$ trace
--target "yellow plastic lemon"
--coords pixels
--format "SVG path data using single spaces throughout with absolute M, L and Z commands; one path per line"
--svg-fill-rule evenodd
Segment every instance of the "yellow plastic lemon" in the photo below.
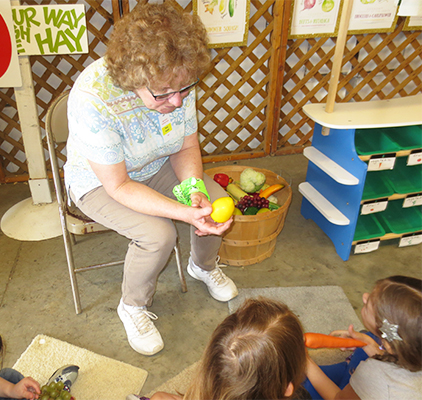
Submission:
M 212 206 L 213 210 L 211 214 L 211 218 L 218 223 L 223 223 L 230 219 L 234 211 L 235 207 L 232 198 L 228 197 L 223 197 L 213 201 Z

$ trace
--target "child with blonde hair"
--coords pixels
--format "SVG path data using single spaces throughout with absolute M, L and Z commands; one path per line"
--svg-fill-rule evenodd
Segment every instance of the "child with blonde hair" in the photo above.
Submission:
M 154 394 L 150 400 L 196 400 L 200 399 L 225 400 L 245 400 L 299 398 L 309 398 L 301 385 L 305 376 L 306 360 L 302 326 L 296 315 L 284 304 L 264 298 L 246 300 L 237 311 L 227 317 L 215 330 L 206 348 L 195 375 L 185 395 L 181 396 L 160 392 Z M 127 397 L 134 400 L 139 397 Z
M 347 374 L 351 373 L 350 380 L 344 387 L 337 382 L 342 381 L 344 377 L 336 377 L 334 381 L 327 376 L 319 366 L 308 357 L 307 377 L 312 385 L 306 383 L 305 387 L 311 394 L 313 399 L 343 399 L 378 400 L 382 399 L 397 400 L 422 399 L 422 283 L 420 279 L 402 276 L 393 276 L 378 281 L 370 294 L 366 293 L 362 296 L 364 305 L 361 312 L 363 323 L 370 333 L 379 338 L 378 343 L 368 335 L 354 331 L 352 326 L 344 334 L 363 341 L 367 344 L 363 349 L 369 357 L 358 364 L 355 370 L 346 370 Z

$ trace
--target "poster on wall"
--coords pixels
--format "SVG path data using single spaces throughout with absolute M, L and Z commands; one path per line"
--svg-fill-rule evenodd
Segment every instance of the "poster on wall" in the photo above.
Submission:
M 22 81 L 20 71 L 19 60 L 16 45 L 14 34 L 13 22 L 11 6 L 9 1 L 0 1 L 0 44 L 1 42 L 0 51 L 0 88 L 17 87 L 22 87 Z
M 292 2 L 292 9 L 290 22 L 289 37 L 292 38 L 319 37 L 330 36 L 336 36 L 338 31 L 340 0 L 296 0 Z
M 404 25 L 403 30 L 409 31 L 414 30 L 422 30 L 422 17 L 414 16 L 410 16 L 412 17 L 407 17 Z
M 83 4 L 74 4 L 72 5 L 52 5 L 20 6 L 12 7 L 12 11 L 18 55 L 39 55 L 88 53 L 88 43 L 85 13 L 85 9 Z
M 349 23 L 348 34 L 374 33 L 389 32 L 393 32 L 398 19 L 397 12 L 398 3 L 397 0 L 355 0 L 353 3 L 351 17 Z
M 418 1 L 410 0 L 401 0 L 399 8 L 398 15 L 406 17 L 405 23 L 403 29 L 407 31 L 412 30 L 422 30 L 422 2 Z
M 422 3 L 421 1 L 409 0 L 401 0 L 400 3 L 398 13 L 399 16 L 405 16 L 422 17 Z
M 206 28 L 209 38 L 209 47 L 214 48 L 230 47 L 239 46 L 243 46 L 247 44 L 250 9 L 250 0 L 193 0 L 193 12 L 199 16 Z

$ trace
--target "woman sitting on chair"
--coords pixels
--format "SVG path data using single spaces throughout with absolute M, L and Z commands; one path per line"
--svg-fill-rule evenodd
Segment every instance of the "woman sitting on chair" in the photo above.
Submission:
M 137 5 L 133 11 L 116 24 L 105 57 L 94 62 L 81 73 L 71 90 L 68 102 L 69 136 L 67 147 L 67 162 L 64 167 L 66 187 L 72 200 L 87 215 L 101 224 L 131 239 L 125 261 L 121 300 L 117 310 L 127 332 L 129 343 L 135 351 L 147 355 L 155 354 L 163 348 L 163 339 L 151 320 L 157 317 L 146 309 L 152 302 L 158 276 L 164 267 L 176 242 L 177 233 L 172 219 L 191 224 L 191 255 L 188 265 L 188 274 L 206 284 L 211 295 L 218 301 L 228 301 L 238 294 L 234 282 L 221 271 L 216 262 L 222 234 L 229 228 L 232 219 L 220 225 L 211 220 L 212 201 L 228 194 L 203 172 L 197 128 L 194 87 L 210 64 L 206 30 L 198 17 L 180 12 L 167 3 Z

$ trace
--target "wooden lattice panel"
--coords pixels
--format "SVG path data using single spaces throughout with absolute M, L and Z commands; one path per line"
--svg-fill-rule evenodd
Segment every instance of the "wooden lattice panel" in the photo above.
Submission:
M 422 36 L 420 32 L 402 31 L 405 19 L 401 19 L 393 33 L 368 34 L 349 36 L 344 55 L 342 73 L 340 77 L 336 102 L 367 101 L 374 99 L 387 99 L 418 94 L 422 89 L 421 79 L 422 71 Z M 297 151 L 311 143 L 313 124 L 303 112 L 301 107 L 310 102 L 317 103 L 326 101 L 335 46 L 335 38 L 315 38 L 305 39 L 289 40 L 287 52 L 277 147 L 274 154 L 285 154 Z
M 30 60 L 33 74 L 34 88 L 39 114 L 40 125 L 44 136 L 44 120 L 50 103 L 61 93 L 72 86 L 79 73 L 88 65 L 103 55 L 105 51 L 107 42 L 113 26 L 111 0 L 87 0 L 83 2 L 75 0 L 63 1 L 44 0 L 40 1 L 28 0 L 21 0 L 21 5 L 85 3 L 85 7 L 89 46 L 89 53 L 76 55 L 40 56 L 30 56 Z M 3 158 L 3 169 L 6 173 L 6 177 L 10 172 L 17 176 L 22 175 L 22 179 L 27 179 L 28 170 L 20 128 L 16 103 L 13 89 L 1 89 L 0 94 L 0 154 Z M 62 146 L 57 149 L 58 157 L 64 162 L 66 158 Z M 47 145 L 43 138 L 46 159 L 48 160 Z
M 274 154 L 289 154 L 303 151 L 303 147 L 311 144 L 313 124 L 302 111 L 302 107 L 309 102 L 326 102 L 336 38 L 319 38 L 287 40 L 287 30 L 291 0 L 251 0 L 250 18 L 247 45 L 242 47 L 212 49 L 212 66 L 204 75 L 198 87 L 198 112 L 201 147 L 204 162 L 242 159 Z M 400 19 L 393 33 L 354 35 L 348 38 L 336 102 L 358 101 L 406 96 L 421 92 L 422 58 L 422 36 L 420 32 L 402 31 L 404 20 Z M 71 86 L 79 74 L 85 67 L 105 53 L 106 45 L 113 26 L 113 0 L 63 0 L 56 3 L 85 3 L 90 47 L 88 54 L 65 56 L 30 56 L 41 128 L 44 129 L 44 120 L 49 105 L 56 96 Z M 26 180 L 28 172 L 13 89 L 0 89 L 0 181 Z M 192 12 L 192 3 L 188 0 L 166 0 L 188 12 Z M 54 0 L 21 0 L 21 4 L 56 4 Z M 130 10 L 139 0 L 123 0 L 124 10 Z M 62 148 L 57 148 L 59 158 L 64 162 L 66 158 Z
M 265 108 L 268 104 L 268 94 L 267 87 L 270 75 L 269 60 L 272 54 L 270 38 L 274 25 L 272 11 L 275 0 L 251 0 L 248 39 L 248 45 L 240 47 L 211 49 L 212 63 L 210 68 L 202 77 L 197 91 L 198 99 L 197 105 L 199 124 L 199 131 L 203 161 L 207 162 L 228 158 L 261 156 L 265 155 L 264 149 L 266 122 Z M 189 3 L 183 10 L 190 12 L 193 4 Z M 175 0 L 166 0 L 176 4 Z
M 268 94 L 266 87 L 269 81 L 270 73 L 268 63 L 272 53 L 269 38 L 273 29 L 273 18 L 270 12 L 274 1 L 267 1 L 262 4 L 258 1 L 251 1 L 251 10 L 250 15 L 248 45 L 243 47 L 225 48 L 213 50 L 213 64 L 211 69 L 200 84 L 198 107 L 200 124 L 199 128 L 202 152 L 204 159 L 209 160 L 226 155 L 232 156 L 237 154 L 257 152 L 264 153 L 264 138 L 263 134 L 266 124 L 265 108 L 268 103 Z

